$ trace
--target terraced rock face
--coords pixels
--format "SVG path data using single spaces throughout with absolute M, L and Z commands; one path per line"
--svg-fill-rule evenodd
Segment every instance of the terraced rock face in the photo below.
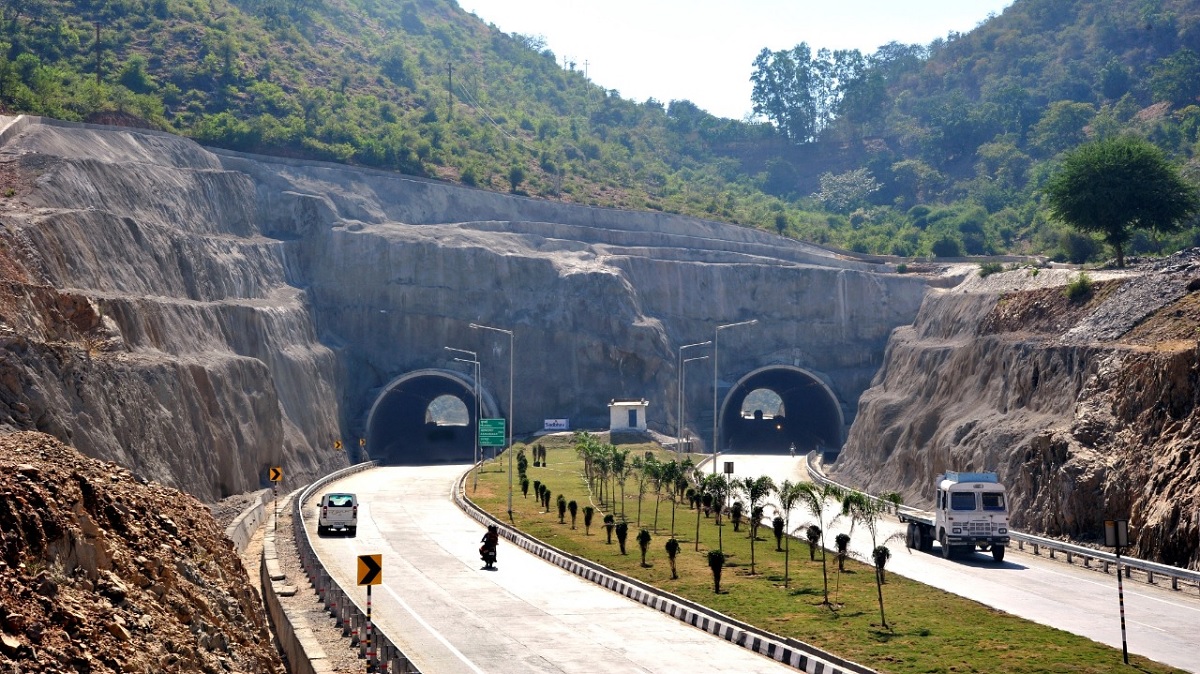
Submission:
M 496 414 L 509 408 L 507 336 L 470 328 L 472 322 L 514 331 L 513 428 L 518 433 L 541 429 L 543 419 L 570 418 L 573 427 L 606 428 L 611 398 L 649 398 L 649 427 L 675 434 L 678 347 L 712 339 L 716 325 L 758 318 L 758 325 L 721 334 L 719 379 L 722 393 L 755 370 L 780 368 L 818 393 L 822 419 L 803 419 L 803 408 L 789 416 L 819 430 L 825 444 L 838 444 L 854 417 L 858 395 L 871 381 L 892 328 L 912 322 L 927 282 L 756 230 L 658 213 L 633 213 L 533 200 L 365 170 L 214 153 L 176 137 L 130 130 L 66 125 L 24 118 L 0 120 L 0 185 L 8 185 L 0 221 L 0 426 L 46 431 L 88 453 L 210 501 L 263 486 L 268 467 L 283 466 L 286 488 L 345 463 L 360 437 L 372 440 L 365 450 L 379 456 L 378 440 L 422 433 L 424 417 L 388 436 L 393 407 L 376 405 L 390 386 L 413 373 L 454 374 L 461 394 L 470 395 L 472 370 L 453 361 L 445 346 L 476 351 L 481 362 L 482 396 Z M 700 368 L 687 376 L 687 423 L 704 444 L 712 419 L 712 375 Z
M 1200 249 L 1191 249 L 1159 263 L 1143 263 L 1121 274 L 1099 273 L 1091 292 L 1077 301 L 1068 300 L 1063 290 L 1078 275 L 1061 270 L 1011 271 L 969 281 L 952 290 L 930 295 L 913 326 L 895 332 L 882 368 L 860 402 L 860 412 L 834 470 L 838 476 L 876 491 L 900 491 L 907 503 L 931 505 L 933 478 L 943 470 L 996 470 L 1009 488 L 1014 527 L 1032 532 L 1102 542 L 1104 519 L 1129 519 L 1140 557 L 1193 568 L 1200 567 L 1200 372 Z

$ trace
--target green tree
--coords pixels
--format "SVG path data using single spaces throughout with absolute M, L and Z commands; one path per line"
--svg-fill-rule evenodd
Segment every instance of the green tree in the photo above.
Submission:
M 564 495 L 560 494 L 557 497 L 556 504 L 560 523 L 565 523 L 565 515 L 568 507 L 568 503 Z
M 572 522 L 571 529 L 576 529 L 576 521 L 578 510 L 578 503 L 574 500 L 572 500 L 567 503 L 567 508 L 569 512 Z
M 1085 144 L 1068 153 L 1059 171 L 1051 176 L 1044 189 L 1047 205 L 1051 215 L 1079 231 L 1099 233 L 1114 250 L 1118 267 L 1124 267 L 1124 247 L 1135 229 L 1149 229 L 1163 234 L 1180 230 L 1187 218 L 1200 209 L 1200 199 L 1195 186 L 1187 182 L 1176 167 L 1167 161 L 1160 150 L 1148 142 L 1134 137 L 1123 136 Z
M 628 530 L 628 523 L 623 520 L 621 522 L 617 523 L 615 528 L 619 546 L 620 552 L 622 555 L 626 555 L 626 545 Z
M 1177 107 L 1195 103 L 1200 92 L 1200 55 L 1189 49 L 1181 49 L 1170 56 L 1157 62 L 1150 67 L 1150 89 L 1155 101 L 1166 101 Z

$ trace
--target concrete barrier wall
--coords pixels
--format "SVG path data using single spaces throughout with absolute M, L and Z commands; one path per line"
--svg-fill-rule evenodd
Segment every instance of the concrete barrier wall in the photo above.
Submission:
M 262 522 L 266 514 L 266 503 L 270 500 L 273 490 L 269 489 L 264 489 L 257 494 L 254 502 L 239 514 L 225 531 L 226 536 L 232 541 L 239 554 L 245 552 L 250 540 Z

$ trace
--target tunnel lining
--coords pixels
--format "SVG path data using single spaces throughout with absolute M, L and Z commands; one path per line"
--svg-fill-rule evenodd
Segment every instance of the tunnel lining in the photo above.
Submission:
M 741 377 L 725 394 L 720 405 L 716 440 L 719 451 L 754 451 L 766 453 L 786 452 L 793 441 L 803 451 L 819 445 L 826 447 L 840 447 L 844 439 L 844 414 L 836 395 L 818 375 L 803 368 L 782 364 L 760 367 Z M 785 415 L 782 419 L 741 419 L 742 406 L 749 393 L 762 388 L 768 389 L 780 396 Z
M 468 462 L 474 461 L 476 425 L 474 420 L 475 384 L 473 377 L 453 370 L 427 368 L 409 372 L 394 378 L 380 392 L 373 402 L 366 419 L 366 435 L 370 457 L 385 463 L 421 463 Z M 468 408 L 470 422 L 465 426 L 442 426 L 426 423 L 426 413 L 430 404 L 441 395 L 451 395 L 460 399 Z M 503 416 L 492 395 L 480 385 L 480 415 L 485 418 L 498 418 Z

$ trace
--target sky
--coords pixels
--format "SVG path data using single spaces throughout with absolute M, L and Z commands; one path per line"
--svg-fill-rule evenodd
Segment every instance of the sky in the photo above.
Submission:
M 505 32 L 542 37 L 561 63 L 569 59 L 595 83 L 638 103 L 653 98 L 663 103 L 685 99 L 716 116 L 742 120 L 752 109 L 750 79 L 754 59 L 763 48 L 778 52 L 805 42 L 813 49 L 859 49 L 865 56 L 888 42 L 926 44 L 953 31 L 968 32 L 992 14 L 1000 15 L 1014 0 L 457 0 L 462 8 Z

